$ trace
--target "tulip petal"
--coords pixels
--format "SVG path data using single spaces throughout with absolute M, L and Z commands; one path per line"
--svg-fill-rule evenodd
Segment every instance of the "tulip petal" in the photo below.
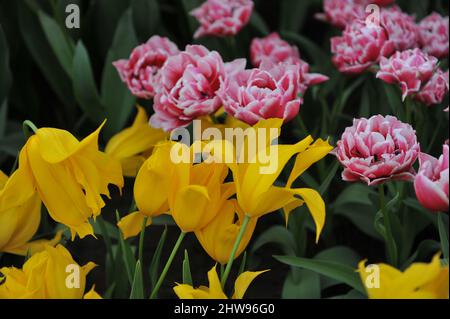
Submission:
M 250 285 L 254 280 L 257 277 L 263 273 L 270 271 L 268 270 L 263 270 L 265 271 L 253 272 L 248 271 L 241 274 L 237 279 L 235 283 L 235 291 L 233 296 L 232 299 L 243 299 L 244 296 L 247 290 Z
M 190 232 L 202 228 L 208 224 L 211 220 L 206 220 L 204 217 L 210 203 L 210 199 L 207 187 L 196 185 L 190 185 L 179 190 L 175 196 L 173 206 L 171 206 L 171 213 L 177 224 L 183 232 Z
M 146 216 L 143 214 L 139 212 L 134 212 L 124 217 L 119 221 L 117 225 L 122 232 L 124 239 L 125 239 L 136 236 L 141 232 L 143 223 Z M 150 226 L 152 222 L 152 218 L 148 218 L 146 226 Z
M 98 300 L 103 299 L 95 290 L 95 285 L 94 285 L 89 292 L 84 295 L 83 299 L 90 300 Z
M 6 252 L 13 254 L 24 256 L 29 255 L 34 255 L 34 254 L 39 252 L 44 251 L 46 246 L 51 246 L 53 247 L 60 243 L 61 239 L 62 239 L 63 231 L 58 231 L 54 237 L 54 238 L 49 240 L 43 239 L 32 241 L 23 245 L 18 247 L 14 247 L 10 249 L 6 250 Z

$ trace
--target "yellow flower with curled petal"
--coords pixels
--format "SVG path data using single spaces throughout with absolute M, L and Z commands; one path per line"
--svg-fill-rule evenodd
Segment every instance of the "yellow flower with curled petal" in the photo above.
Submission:
M 189 285 L 183 284 L 178 284 L 174 287 L 174 291 L 180 299 L 228 299 L 222 288 L 216 269 L 215 265 L 208 273 L 209 287 L 202 286 L 198 288 L 195 288 Z M 243 299 L 244 296 L 248 288 L 255 278 L 268 270 L 257 272 L 252 272 L 248 271 L 243 273 L 239 276 L 235 282 L 235 289 L 233 294 L 232 299 Z
M 93 228 L 89 222 L 89 218 L 98 216 L 105 205 L 102 195 L 109 196 L 108 184 L 113 184 L 122 189 L 124 182 L 120 163 L 108 155 L 98 150 L 98 137 L 103 124 L 96 131 L 80 142 L 71 134 L 67 131 L 53 128 L 42 128 L 37 130 L 34 135 L 30 137 L 20 153 L 19 162 L 19 170 L 26 172 L 29 180 L 37 190 L 41 199 L 47 208 L 51 217 L 56 221 L 70 227 L 73 240 L 77 233 L 81 238 L 93 234 Z
M 5 267 L 0 269 L 0 299 L 82 299 L 85 293 L 86 281 L 86 276 L 96 265 L 91 262 L 83 266 L 79 266 L 73 259 L 68 250 L 61 245 L 56 247 L 46 246 L 44 251 L 35 254 L 26 261 L 22 269 L 11 267 Z
M 110 140 L 106 145 L 105 152 L 111 156 L 121 161 L 124 176 L 135 177 L 141 166 L 151 153 L 154 146 L 161 141 L 168 140 L 169 136 L 167 133 L 162 130 L 151 127 L 148 121 L 148 116 L 144 108 L 140 106 L 136 106 L 138 111 L 135 119 L 131 127 L 125 129 L 114 136 Z
M 55 245 L 60 241 L 62 233 L 58 233 L 56 237 L 50 241 L 44 240 L 30 241 L 35 234 L 39 226 L 41 218 L 41 201 L 37 193 L 31 186 L 30 182 L 27 178 L 27 174 L 24 171 L 18 170 L 9 178 L 0 170 L 0 252 L 3 252 L 21 255 L 33 254 L 44 249 L 45 244 Z
M 205 227 L 195 232 L 197 238 L 202 246 L 211 258 L 223 265 L 228 262 L 232 249 L 243 223 L 244 213 L 235 200 L 226 200 L 215 218 Z M 251 239 L 257 223 L 257 218 L 252 218 L 247 227 L 235 255 L 235 260 L 245 250 Z
M 386 264 L 377 264 L 375 268 L 370 266 L 365 266 L 366 260 L 359 262 L 359 273 L 363 284 L 370 299 L 449 299 L 449 265 L 442 266 L 439 253 L 433 257 L 431 263 L 414 263 L 403 272 Z
M 168 195 L 174 169 L 174 165 L 170 158 L 170 151 L 174 143 L 172 142 L 164 142 L 155 146 L 153 153 L 144 163 L 137 174 L 134 186 L 134 198 L 138 211 L 132 213 L 124 217 L 119 221 L 118 226 L 121 230 L 125 238 L 135 236 L 140 233 L 145 217 L 149 217 L 147 222 L 147 226 L 151 224 L 152 218 L 169 212 Z

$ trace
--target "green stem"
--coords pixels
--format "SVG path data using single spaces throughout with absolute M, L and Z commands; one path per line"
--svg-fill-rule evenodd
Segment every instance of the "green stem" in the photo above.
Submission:
M 397 257 L 396 248 L 392 232 L 391 221 L 389 211 L 386 207 L 385 194 L 384 183 L 379 186 L 379 191 L 380 207 L 382 211 L 384 224 L 385 228 L 385 238 L 387 247 L 388 255 L 388 260 L 391 265 L 396 266 L 397 264 Z
M 449 250 L 448 237 L 446 229 L 447 228 L 444 223 L 443 213 L 439 212 L 438 215 L 438 228 L 441 245 L 441 247 L 444 257 L 447 261 L 448 263 L 449 257 Z
M 148 216 L 145 216 L 145 217 L 142 224 L 140 236 L 139 241 L 139 250 L 138 257 L 141 264 L 143 267 L 143 250 L 145 234 L 145 230 L 148 220 Z
M 166 276 L 168 271 L 179 248 L 183 240 L 187 233 L 181 232 L 179 237 L 173 249 L 159 278 L 151 294 L 150 299 L 155 299 L 160 288 Z
M 28 138 L 37 132 L 38 128 L 36 127 L 34 123 L 29 120 L 25 120 L 22 125 L 24 134 L 26 138 Z M 29 131 L 31 130 L 32 132 Z
M 112 248 L 112 244 L 111 239 L 107 230 L 106 225 L 102 217 L 100 216 L 97 217 L 97 222 L 98 222 L 101 234 L 105 242 L 107 251 L 110 256 L 111 256 L 111 260 L 114 260 L 114 256 Z
M 240 229 L 240 231 L 237 237 L 232 250 L 225 270 L 223 275 L 221 279 L 221 284 L 223 288 L 224 288 L 229 275 L 235 258 L 236 253 L 242 240 L 244 234 L 250 220 L 250 216 L 246 215 Z

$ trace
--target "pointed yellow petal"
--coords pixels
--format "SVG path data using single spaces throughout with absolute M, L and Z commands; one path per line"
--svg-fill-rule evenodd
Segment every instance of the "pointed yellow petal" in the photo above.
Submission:
M 83 299 L 87 299 L 87 300 L 91 299 L 92 300 L 96 300 L 103 299 L 95 290 L 95 285 L 94 285 L 89 292 L 84 295 Z
M 210 199 L 207 187 L 196 185 L 190 185 L 179 190 L 175 196 L 175 199 L 171 211 L 172 216 L 177 224 L 183 232 L 191 232 L 202 228 L 210 222 L 212 218 L 206 219 L 208 207 L 210 203 Z
M 141 231 L 142 227 L 142 225 L 146 216 L 139 212 L 134 212 L 122 218 L 117 224 L 119 228 L 122 232 L 124 239 L 138 235 Z M 148 218 L 146 226 L 150 226 L 152 222 L 152 218 Z
M 232 299 L 243 299 L 244 296 L 247 290 L 250 285 L 254 280 L 257 277 L 263 273 L 264 273 L 270 270 L 263 270 L 265 271 L 253 272 L 248 271 L 241 274 L 237 279 L 235 283 L 235 291 Z

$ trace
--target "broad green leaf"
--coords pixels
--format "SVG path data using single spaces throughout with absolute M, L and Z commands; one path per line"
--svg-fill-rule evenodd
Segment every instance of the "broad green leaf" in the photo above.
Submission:
M 297 270 L 295 275 L 290 271 L 283 285 L 282 294 L 282 299 L 320 299 L 321 293 L 320 276 L 316 273 L 312 271 L 303 269 Z
M 325 61 L 331 61 L 329 55 L 319 46 L 311 40 L 293 32 L 285 31 L 281 32 L 281 36 L 287 40 L 295 43 L 298 45 L 301 52 L 306 52 L 309 58 L 313 61 L 315 65 L 319 66 L 323 65 Z
M 101 103 L 101 100 L 96 86 L 94 77 L 88 53 L 82 42 L 80 40 L 76 47 L 73 62 L 72 72 L 73 76 L 73 85 L 75 96 L 79 104 L 83 111 L 94 124 L 99 124 L 105 119 L 105 110 Z
M 9 65 L 9 51 L 7 41 L 1 25 L 0 26 L 0 105 L 3 105 L 7 97 L 11 84 L 12 79 L 11 78 L 11 73 Z
M 303 25 L 308 12 L 308 9 L 310 5 L 310 1 L 286 0 L 280 0 L 281 4 L 280 17 L 280 29 L 283 31 L 289 31 L 297 33 Z
M 191 273 L 189 257 L 187 250 L 185 250 L 184 253 L 184 258 L 182 266 L 183 276 L 183 284 L 187 284 L 188 285 L 193 286 L 193 282 Z
M 362 293 L 357 291 L 353 289 L 348 292 L 348 293 L 330 298 L 331 299 L 349 299 L 353 300 L 358 299 L 367 299 L 367 297 L 363 294 Z
M 283 263 L 291 266 L 298 267 L 304 269 L 310 270 L 322 275 L 327 276 L 338 281 L 346 284 L 360 292 L 364 293 L 364 289 L 359 276 L 355 268 L 350 267 L 339 263 L 329 261 L 317 260 L 296 257 L 290 256 L 274 256 L 274 258 Z
M 131 94 L 125 84 L 121 80 L 115 68 L 112 64 L 116 60 L 128 57 L 133 49 L 138 43 L 133 26 L 131 9 L 128 9 L 123 15 L 118 24 L 114 38 L 113 44 L 108 53 L 103 73 L 101 89 L 101 101 L 106 110 L 106 117 L 108 121 L 105 130 L 106 137 L 109 137 L 121 130 L 125 125 L 134 107 L 135 99 Z
M 295 256 L 297 251 L 297 246 L 294 238 L 291 232 L 285 227 L 278 225 L 275 226 L 273 226 L 260 235 L 255 241 L 252 247 L 251 251 L 254 252 L 259 249 L 263 246 L 267 244 L 275 244 L 279 246 L 286 255 Z
M 140 261 L 138 260 L 136 264 L 132 286 L 131 288 L 130 299 L 144 299 L 144 288 L 142 272 Z
M 157 0 L 132 0 L 132 4 L 133 20 L 137 35 L 138 35 L 141 42 L 145 42 L 151 36 L 155 33 L 159 23 L 160 19 L 159 5 Z
M 58 61 L 69 77 L 71 77 L 72 71 L 72 66 L 73 54 L 74 46 L 73 41 L 68 35 L 64 34 L 64 32 L 55 20 L 50 17 L 45 13 L 41 11 L 38 11 L 38 17 L 41 24 L 42 28 L 51 47 Z
M 270 32 L 270 30 L 266 23 L 262 17 L 258 12 L 254 11 L 253 11 L 249 24 L 256 30 L 260 33 L 261 36 L 267 36 Z
M 447 223 L 445 223 L 443 213 L 439 213 L 438 216 L 438 227 L 441 245 L 441 247 L 444 257 L 447 261 L 447 265 L 448 264 L 449 254 L 449 249 L 448 234 L 447 229 L 448 231 L 448 215 L 447 218 Z
M 324 180 L 320 186 L 320 187 L 318 190 L 321 195 L 323 195 L 328 189 L 332 181 L 336 175 L 337 170 L 339 169 L 340 165 L 338 161 L 335 161 L 329 172 L 327 176 Z

